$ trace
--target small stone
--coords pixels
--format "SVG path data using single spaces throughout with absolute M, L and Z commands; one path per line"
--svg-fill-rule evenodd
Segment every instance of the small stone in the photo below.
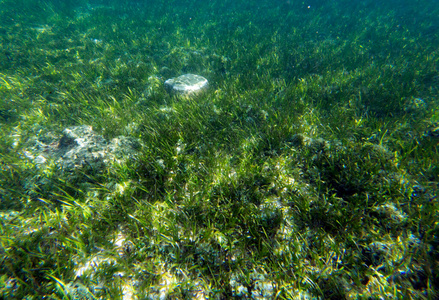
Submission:
M 171 95 L 186 96 L 194 96 L 207 89 L 208 85 L 208 80 L 202 76 L 191 74 L 186 74 L 178 77 L 169 79 L 165 81 L 165 88 Z

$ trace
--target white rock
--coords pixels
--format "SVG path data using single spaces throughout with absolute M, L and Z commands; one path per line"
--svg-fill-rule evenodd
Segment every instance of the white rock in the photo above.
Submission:
M 178 77 L 169 79 L 165 81 L 165 87 L 168 92 L 172 95 L 187 96 L 192 96 L 198 94 L 203 91 L 207 89 L 208 85 L 208 80 L 202 76 L 191 74 L 186 74 Z

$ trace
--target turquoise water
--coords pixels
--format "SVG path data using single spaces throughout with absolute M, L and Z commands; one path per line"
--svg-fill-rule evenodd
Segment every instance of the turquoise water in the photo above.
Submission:
M 9 299 L 350 299 L 436 299 L 438 291 L 438 256 L 439 100 L 439 5 L 434 1 L 139 1 L 64 1 L 2 0 L 0 4 L 0 225 L 0 298 Z M 179 94 L 164 82 L 188 73 L 204 77 L 202 92 Z

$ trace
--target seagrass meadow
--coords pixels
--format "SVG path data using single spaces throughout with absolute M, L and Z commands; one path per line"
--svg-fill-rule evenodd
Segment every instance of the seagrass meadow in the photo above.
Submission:
M 439 70 L 439 5 L 437 1 L 259 0 L 255 1 L 223 0 L 116 1 L 0 0 L 0 299 L 438 299 L 439 295 Z M 209 88 L 204 94 L 185 98 L 167 94 L 163 81 L 189 72 L 209 79 Z M 66 162 L 77 146 L 87 144 L 90 154 L 74 153 L 73 162 Z

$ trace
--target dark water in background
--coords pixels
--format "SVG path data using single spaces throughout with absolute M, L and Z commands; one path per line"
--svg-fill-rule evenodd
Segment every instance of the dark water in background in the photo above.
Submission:
M 278 42 L 281 52 L 288 52 L 288 47 L 310 47 L 314 43 L 351 43 L 356 42 L 378 44 L 369 54 L 370 58 L 396 53 L 404 53 L 403 49 L 397 49 L 398 45 L 392 45 L 388 35 L 400 35 L 400 39 L 416 39 L 432 46 L 438 45 L 439 18 L 437 16 L 437 3 L 433 1 L 297 1 L 288 0 L 260 1 L 72 1 L 5 1 L 1 2 L 2 12 L 0 36 L 2 42 L 1 65 L 5 70 L 20 64 L 15 56 L 20 56 L 18 44 L 31 47 L 33 37 L 31 32 L 25 32 L 26 29 L 38 31 L 56 24 L 53 38 L 58 38 L 57 33 L 66 38 L 71 34 L 92 34 L 91 38 L 114 42 L 122 38 L 136 38 L 149 33 L 160 36 L 160 41 L 176 47 L 179 41 L 172 40 L 172 35 L 177 29 L 188 38 L 202 40 L 196 45 L 222 50 L 222 55 L 236 59 L 236 49 L 227 44 L 236 39 L 242 39 L 235 42 L 246 48 L 261 46 L 261 56 L 266 47 Z M 109 32 L 93 30 L 101 27 L 112 26 L 120 23 L 121 27 Z M 277 41 L 270 41 L 273 34 L 277 34 Z M 291 31 L 298 32 L 291 41 Z M 296 78 L 304 75 L 300 71 Z M 308 72 L 313 70 L 305 69 L 302 72 Z

